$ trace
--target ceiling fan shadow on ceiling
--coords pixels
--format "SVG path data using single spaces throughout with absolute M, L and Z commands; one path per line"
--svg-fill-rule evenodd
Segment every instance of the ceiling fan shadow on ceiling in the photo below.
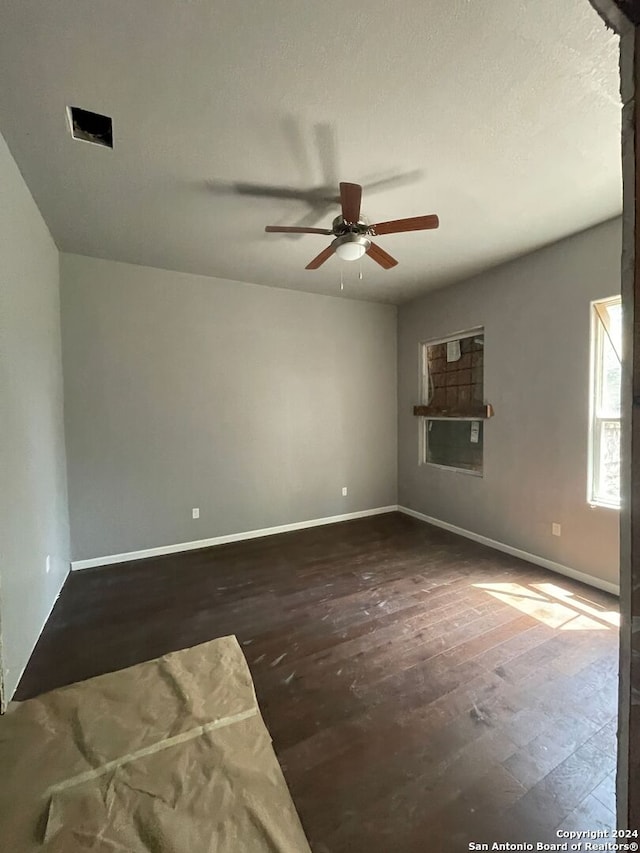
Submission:
M 309 209 L 292 224 L 299 227 L 313 226 L 330 216 L 335 208 L 340 205 L 340 197 L 336 190 L 341 171 L 337 130 L 335 123 L 320 121 L 308 126 L 296 115 L 286 115 L 277 120 L 275 129 L 268 121 L 265 125 L 267 135 L 270 128 L 277 133 L 274 138 L 279 156 L 284 153 L 296 169 L 301 179 L 301 185 L 295 186 L 270 185 L 247 181 L 233 181 L 211 180 L 207 182 L 208 189 L 219 195 L 231 195 L 296 202 L 304 205 Z M 390 190 L 421 180 L 423 173 L 420 168 L 404 172 L 385 171 L 367 175 L 361 182 L 368 193 Z M 303 236 L 296 232 L 286 234 L 293 241 Z M 314 182 L 316 175 L 320 180 Z
M 205 185 L 212 192 L 218 195 L 232 195 L 277 200 L 292 201 L 304 204 L 310 209 L 296 224 L 295 228 L 302 228 L 313 225 L 329 214 L 334 206 L 341 204 L 341 197 L 330 184 L 324 184 L 301 188 L 288 186 L 261 184 L 251 182 L 208 180 Z M 371 193 L 398 188 L 419 181 L 423 175 L 422 170 L 413 170 L 408 172 L 396 174 L 374 179 L 364 185 L 364 191 Z M 281 232 L 295 238 L 300 237 L 303 232 L 291 230 Z
M 342 181 L 339 186 L 340 194 L 341 214 L 334 219 L 330 229 L 295 226 L 266 226 L 265 231 L 271 233 L 319 234 L 334 237 L 333 241 L 304 268 L 311 270 L 317 269 L 335 253 L 343 261 L 359 260 L 365 253 L 384 269 L 391 269 L 399 262 L 378 245 L 372 241 L 370 237 L 396 233 L 436 229 L 439 225 L 438 216 L 434 214 L 370 224 L 361 216 L 362 185 Z

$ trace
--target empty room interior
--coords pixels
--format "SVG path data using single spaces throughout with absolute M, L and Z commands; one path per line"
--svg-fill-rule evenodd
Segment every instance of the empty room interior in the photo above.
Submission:
M 474 849 L 557 849 L 587 829 L 609 839 L 616 828 L 621 493 L 622 219 L 620 41 L 587 0 L 465 0 L 362 4 L 183 0 L 5 1 L 0 24 L 0 497 L 0 847 L 13 851 L 217 851 L 221 853 L 452 853 Z

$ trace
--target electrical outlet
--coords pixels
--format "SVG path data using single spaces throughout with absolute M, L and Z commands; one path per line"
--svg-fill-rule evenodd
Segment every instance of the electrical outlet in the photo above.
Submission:
M 200 512 L 199 508 L 193 508 L 192 511 L 192 518 L 194 519 L 198 519 L 200 516 Z
M 552 523 L 552 535 L 557 536 L 561 536 L 561 524 L 557 523 L 553 522 L 555 523 Z
M 46 558 L 45 569 L 47 574 L 49 573 L 51 568 L 50 559 L 50 555 L 47 555 Z
M 348 492 L 348 488 L 345 486 L 343 487 L 342 488 L 342 497 L 347 496 Z

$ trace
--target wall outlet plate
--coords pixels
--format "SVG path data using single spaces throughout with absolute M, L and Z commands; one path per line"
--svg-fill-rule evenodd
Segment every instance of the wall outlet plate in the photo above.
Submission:
M 342 489 L 342 497 L 347 496 L 348 492 L 348 489 L 345 485 Z
M 200 512 L 199 508 L 193 508 L 192 511 L 192 518 L 194 519 L 198 519 L 200 516 Z
M 555 523 L 552 523 L 552 535 L 557 536 L 561 536 L 561 524 L 557 523 L 553 522 Z

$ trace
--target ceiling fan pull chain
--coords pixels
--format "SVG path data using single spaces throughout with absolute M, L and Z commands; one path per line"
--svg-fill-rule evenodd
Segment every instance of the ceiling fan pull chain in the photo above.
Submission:
M 360 259 L 359 264 L 359 280 L 362 281 L 363 279 L 362 267 L 362 263 Z
M 340 288 L 342 292 L 344 290 L 343 271 L 343 267 L 341 263 L 340 268 Z

